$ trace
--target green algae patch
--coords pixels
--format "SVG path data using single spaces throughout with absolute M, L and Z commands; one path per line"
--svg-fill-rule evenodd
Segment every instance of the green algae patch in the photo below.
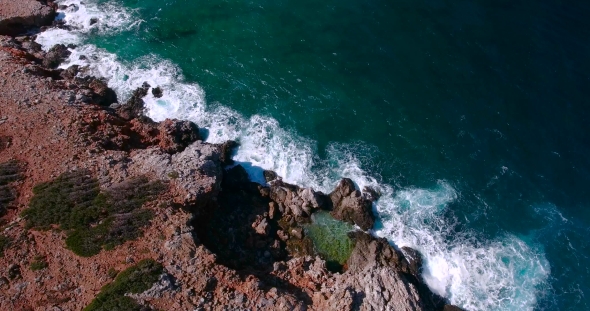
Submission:
M 348 233 L 354 230 L 354 226 L 344 222 L 336 220 L 327 212 L 320 211 L 312 214 L 312 223 L 304 227 L 306 236 L 310 238 L 317 253 L 326 261 L 328 269 L 334 271 L 340 271 L 346 263 L 352 252 L 354 247 L 354 242 L 348 237 Z
M 158 280 L 164 269 L 161 264 L 152 259 L 146 259 L 141 261 L 136 265 L 129 268 L 120 273 L 113 282 L 104 286 L 95 298 L 83 311 L 136 311 L 145 310 L 145 307 L 141 306 L 133 299 L 124 295 L 129 294 L 136 294 L 141 293 L 151 288 Z
M 142 235 L 141 228 L 147 226 L 153 216 L 151 211 L 140 208 L 143 204 L 155 198 L 159 193 L 165 189 L 165 185 L 158 181 L 151 182 L 145 177 L 132 178 L 124 182 L 115 185 L 104 191 L 100 190 L 97 180 L 86 171 L 75 171 L 62 174 L 55 180 L 37 185 L 33 189 L 34 196 L 31 200 L 28 208 L 22 212 L 22 216 L 26 218 L 26 228 L 43 230 L 49 229 L 57 225 L 67 233 L 66 243 L 67 247 L 79 256 L 88 257 L 98 254 L 103 249 L 111 249 L 129 240 L 136 239 Z

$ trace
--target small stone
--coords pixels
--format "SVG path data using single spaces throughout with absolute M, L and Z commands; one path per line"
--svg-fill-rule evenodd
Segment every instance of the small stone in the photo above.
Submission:
M 268 214 L 270 219 L 275 219 L 278 213 L 278 208 L 276 203 L 272 201 L 269 204 L 269 210 Z
M 264 177 L 267 182 L 273 181 L 273 180 L 277 179 L 278 176 L 276 172 L 268 170 L 265 170 L 263 173 Z
M 15 279 L 21 275 L 20 266 L 15 264 L 13 264 L 8 267 L 8 278 L 12 280 Z
M 288 234 L 281 230 L 278 230 L 277 232 L 277 236 L 283 241 L 287 241 L 289 238 Z
M 290 234 L 294 237 L 298 239 L 303 239 L 303 232 L 302 228 L 295 228 L 291 230 Z
M 6 286 L 8 286 L 9 282 L 9 280 L 5 277 L 0 277 L 0 288 L 2 288 Z
M 262 235 L 268 235 L 270 230 L 270 227 L 266 218 L 264 218 L 256 225 L 255 229 L 256 233 Z
M 157 98 L 161 98 L 163 96 L 163 92 L 161 88 L 159 87 L 155 87 L 157 88 L 153 88 L 152 91 L 153 96 Z

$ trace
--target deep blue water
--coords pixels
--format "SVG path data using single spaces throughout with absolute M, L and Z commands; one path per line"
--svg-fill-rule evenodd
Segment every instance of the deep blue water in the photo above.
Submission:
M 381 220 L 380 233 L 396 244 L 408 244 L 426 253 L 434 285 L 442 284 L 442 293 L 461 306 L 482 310 L 590 310 L 585 295 L 590 295 L 590 190 L 588 103 L 590 96 L 590 2 L 534 1 L 411 1 L 357 0 L 333 1 L 152 0 L 88 1 L 97 10 L 81 14 L 81 26 L 92 16 L 101 16 L 99 25 L 83 29 L 77 43 L 90 44 L 116 56 L 121 67 L 106 75 L 122 95 L 144 79 L 168 85 L 168 99 L 148 101 L 153 116 L 190 118 L 211 129 L 211 137 L 230 137 L 244 140 L 237 158 L 251 165 L 274 169 L 301 184 L 332 185 L 340 177 L 373 178 L 388 194 L 376 208 Z M 456 266 L 466 265 L 469 282 L 456 281 L 465 277 L 439 260 Z M 163 67 L 174 69 L 172 81 L 156 79 Z M 99 60 L 96 71 L 109 72 L 113 63 Z M 245 137 L 276 144 L 263 147 Z M 353 161 L 357 170 L 347 170 L 346 161 Z M 171 92 L 175 81 L 184 85 Z M 64 16 L 80 14 L 70 9 Z M 227 107 L 233 113 L 221 116 Z

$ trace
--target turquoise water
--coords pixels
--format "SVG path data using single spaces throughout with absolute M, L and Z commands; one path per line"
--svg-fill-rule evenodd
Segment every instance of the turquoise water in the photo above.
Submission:
M 77 3 L 59 16 L 79 29 L 71 32 L 51 31 L 38 38 L 46 47 L 55 42 L 78 43 L 68 64 L 90 65 L 90 72 L 107 77 L 122 99 L 144 81 L 164 87 L 164 98 L 147 97 L 148 114 L 156 120 L 171 117 L 191 119 L 208 129 L 210 142 L 238 139 L 243 143 L 236 157 L 259 179 L 257 168 L 274 169 L 291 182 L 329 191 L 340 177 L 350 177 L 361 186 L 373 185 L 385 193 L 374 208 L 380 219 L 375 233 L 400 246 L 412 246 L 426 255 L 428 285 L 454 303 L 473 310 L 589 310 L 585 295 L 590 292 L 590 244 L 589 180 L 590 176 L 587 100 L 590 67 L 589 4 L 548 1 L 337 1 L 219 1 L 159 0 L 129 1 L 61 0 L 62 4 Z M 88 61 L 77 60 L 78 55 L 95 55 Z M 99 17 L 97 25 L 89 26 L 90 17 Z

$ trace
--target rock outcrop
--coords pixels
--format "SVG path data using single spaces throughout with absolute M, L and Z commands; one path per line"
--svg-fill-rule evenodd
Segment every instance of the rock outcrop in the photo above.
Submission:
M 308 217 L 316 210 L 321 208 L 325 203 L 327 198 L 322 192 L 317 192 L 310 188 L 303 188 L 286 183 L 279 179 L 269 182 L 270 186 L 270 198 L 277 203 L 279 212 L 297 217 Z
M 16 35 L 25 32 L 28 28 L 50 25 L 55 17 L 55 8 L 35 0 L 22 0 L 18 1 L 6 0 L 0 0 L 0 35 Z
M 42 63 L 46 68 L 54 69 L 58 67 L 63 61 L 67 59 L 71 53 L 65 45 L 61 44 L 57 44 L 50 49 L 47 53 L 43 59 Z
M 368 230 L 372 228 L 375 222 L 375 218 L 372 212 L 372 202 L 363 195 L 360 191 L 355 189 L 354 183 L 349 178 L 343 178 L 334 191 L 329 195 L 332 205 L 332 214 L 334 218 L 358 225 L 362 230 Z
M 152 148 L 139 151 L 132 155 L 129 170 L 141 174 L 150 174 L 161 180 L 170 180 L 173 195 L 176 203 L 193 208 L 201 208 L 208 205 L 213 200 L 215 200 L 221 188 L 222 172 L 221 164 L 219 160 L 221 151 L 217 146 L 197 141 L 190 145 L 182 152 L 172 155 L 163 151 L 159 148 Z

